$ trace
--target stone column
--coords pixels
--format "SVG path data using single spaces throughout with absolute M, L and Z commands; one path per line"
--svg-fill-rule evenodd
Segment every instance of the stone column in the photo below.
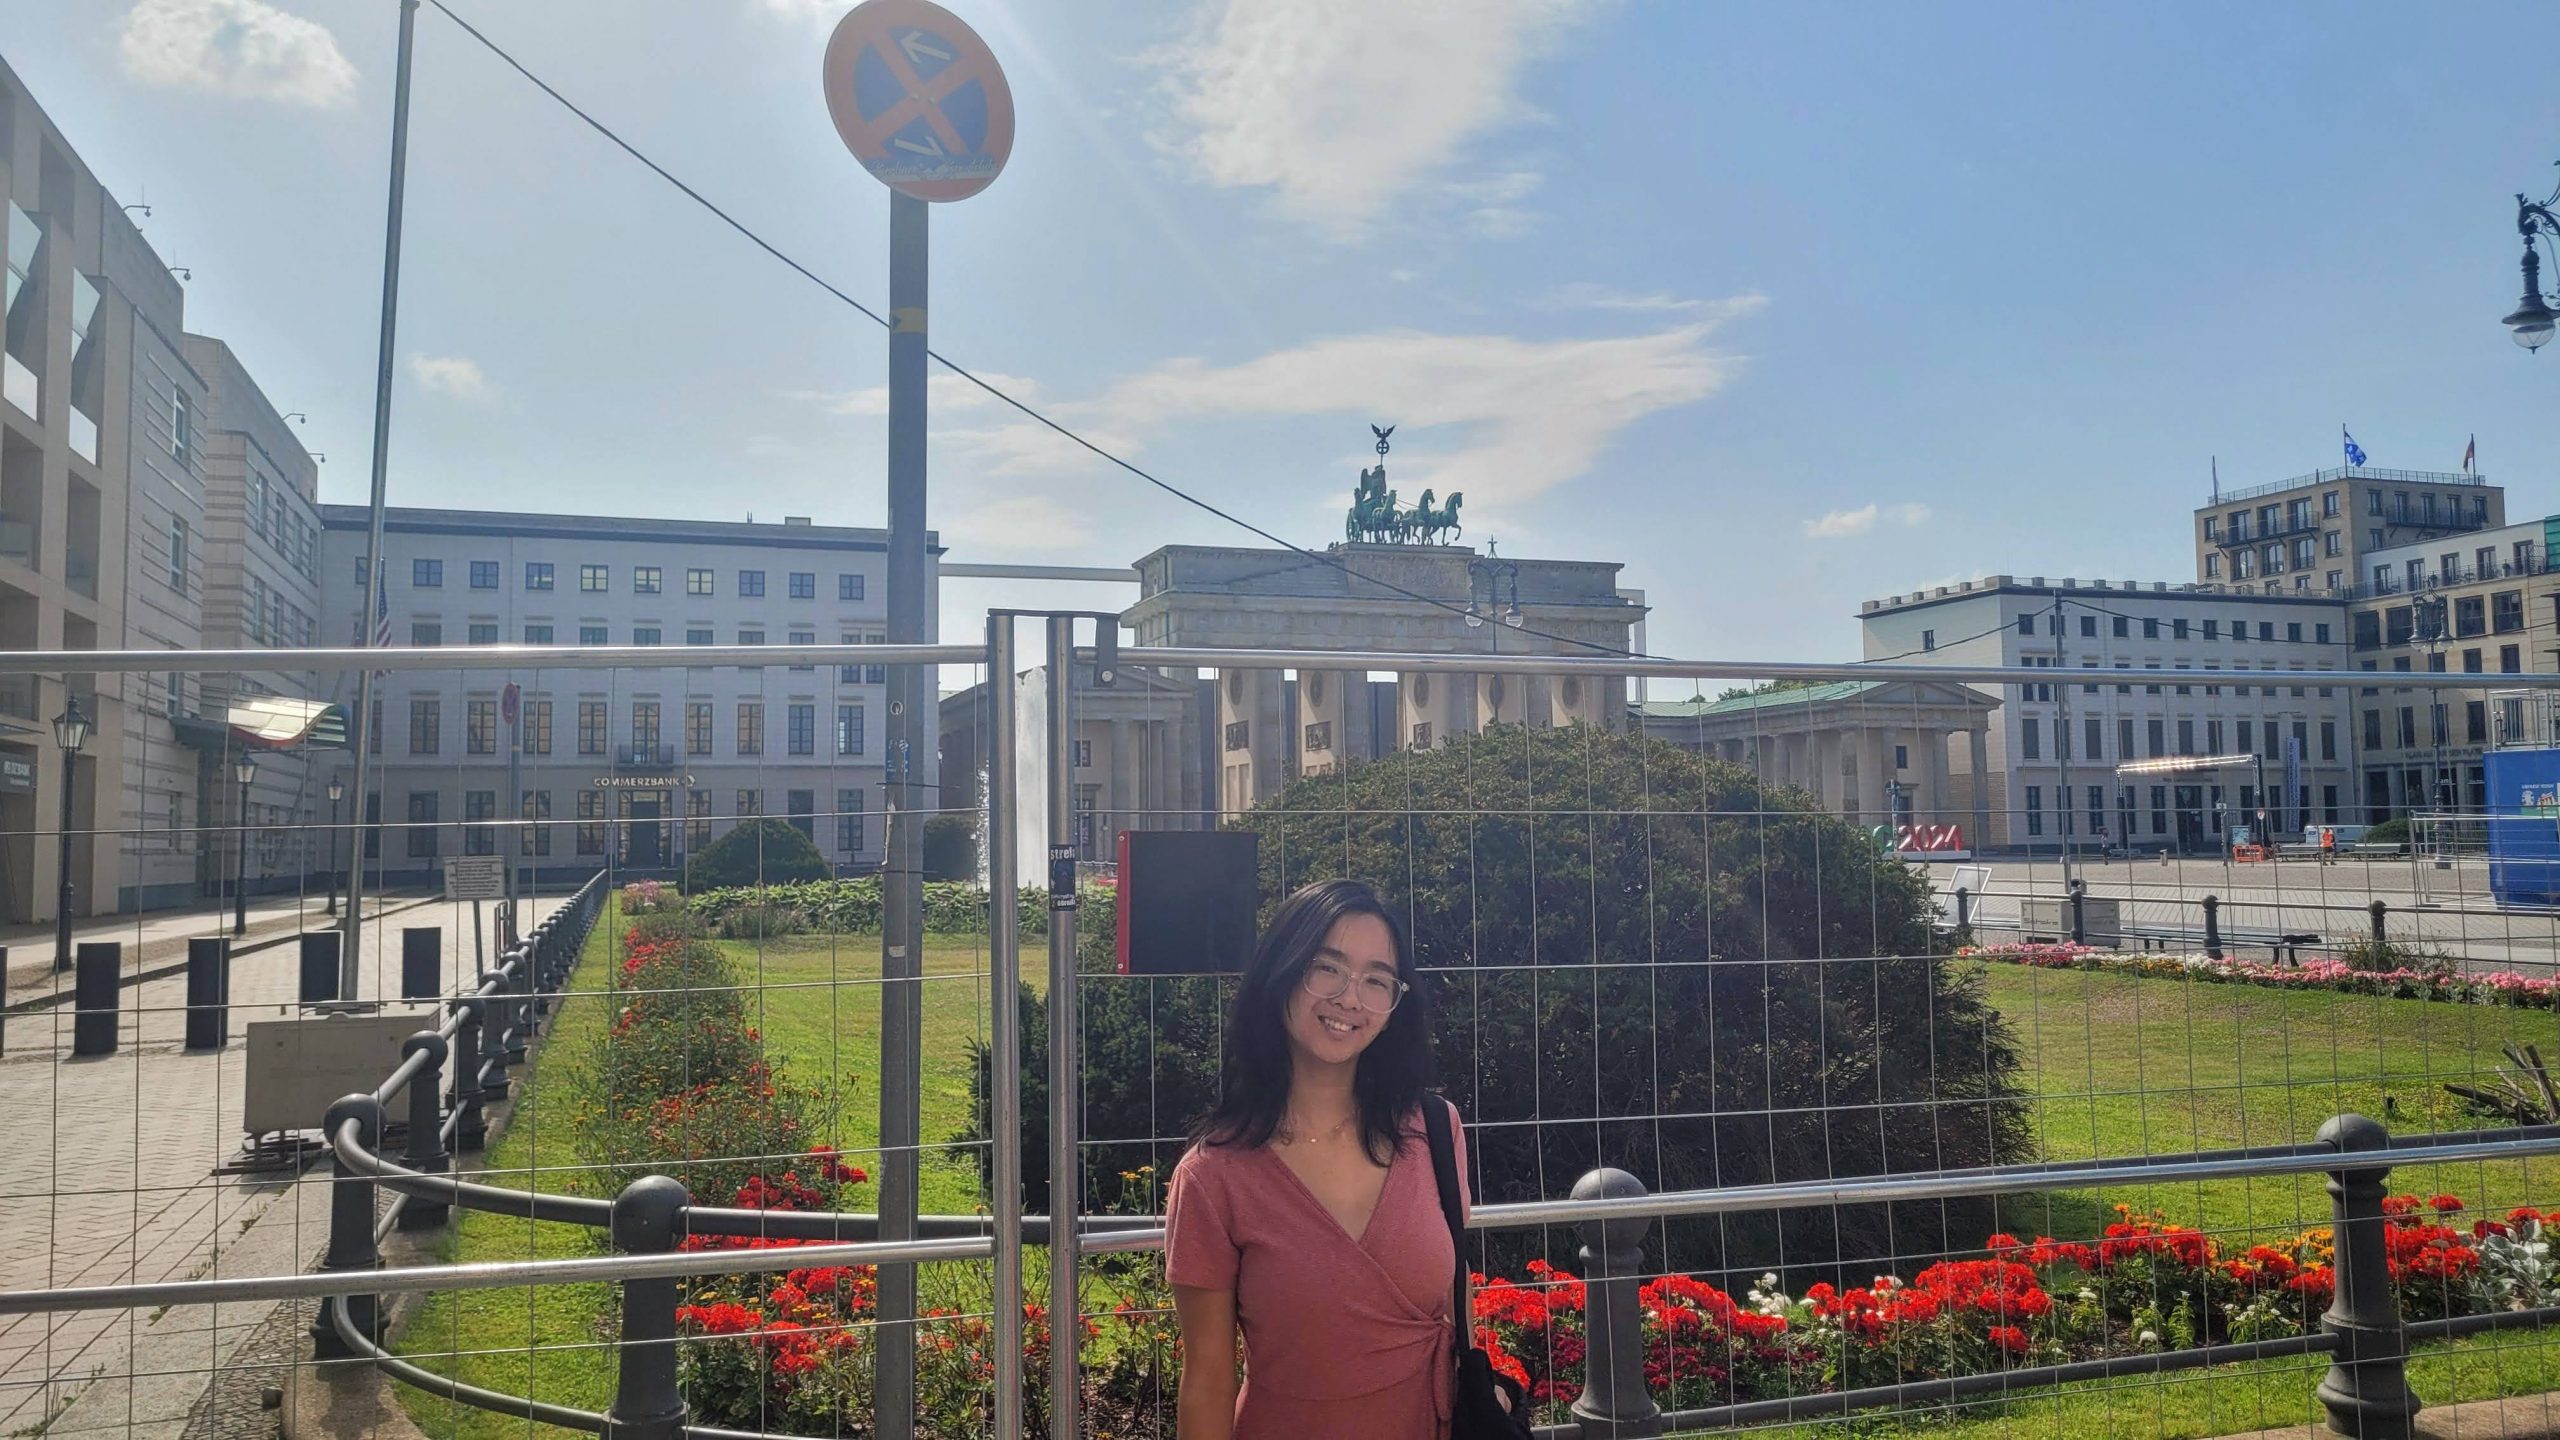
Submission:
M 1871 825 L 1881 823 L 1887 804 L 1887 775 L 1890 765 L 1890 754 L 1886 747 L 1888 733 L 1873 727 L 1861 727 L 1856 732 L 1858 767 L 1856 802 L 1861 823 Z
M 1968 726 L 1967 737 L 1972 779 L 1971 789 L 1972 831 L 1968 838 L 1972 847 L 1978 851 L 1985 849 L 1991 844 L 1990 805 L 1992 790 L 1987 741 L 1987 719 L 1978 716 L 1975 723 Z
M 1205 807 L 1204 775 L 1200 759 L 1200 727 L 1203 717 L 1187 708 L 1182 717 L 1170 725 L 1174 746 L 1174 762 L 1177 778 L 1176 796 L 1183 813 L 1182 828 L 1195 828 L 1201 824 L 1200 814 Z
M 1117 854 L 1117 834 L 1120 830 L 1144 828 L 1149 822 L 1140 815 L 1143 799 L 1143 772 L 1140 760 L 1140 722 L 1123 718 L 1109 719 L 1111 777 L 1103 796 L 1106 815 L 1096 817 L 1097 831 L 1094 839 L 1095 859 L 1107 859 Z
M 1842 810 L 1843 784 L 1840 761 L 1842 732 L 1830 728 L 1814 731 L 1811 737 L 1812 789 L 1826 810 L 1836 814 Z
M 1945 824 L 1951 811 L 1950 802 L 1948 732 L 1933 729 L 1925 734 L 1924 740 L 1927 750 L 1927 788 L 1928 822 L 1934 824 Z

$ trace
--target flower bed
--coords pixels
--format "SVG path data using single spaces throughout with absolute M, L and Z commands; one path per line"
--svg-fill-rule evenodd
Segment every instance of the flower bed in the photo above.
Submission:
M 2050 969 L 2066 969 L 2395 998 L 2538 1009 L 2560 1009 L 2560 979 L 2530 976 L 2511 971 L 2470 973 L 2452 970 L 2359 970 L 2333 958 L 2315 958 L 2291 965 L 2211 957 L 2195 953 L 2113 951 L 2065 941 L 1959 947 L 1956 957 Z
M 1795 1298 L 1768 1274 L 1740 1300 L 1704 1281 L 1675 1275 L 1647 1283 L 1640 1292 L 1646 1379 L 1664 1408 L 1692 1408 L 2218 1343 L 2280 1338 L 2315 1331 L 2335 1285 L 2333 1239 L 2325 1226 L 2242 1248 L 2122 1207 L 2094 1243 L 1992 1234 L 1981 1258 L 1946 1259 L 1905 1280 L 1888 1274 L 1848 1289 L 1820 1282 Z M 2415 1320 L 2560 1304 L 2560 1266 L 2553 1265 L 2547 1227 L 2560 1211 L 2520 1207 L 2497 1219 L 2470 1219 L 2458 1196 L 2393 1197 L 2385 1205 L 2390 1272 L 2404 1318 Z M 1479 1278 L 1474 1307 L 1477 1339 L 1497 1366 L 1524 1383 L 1547 1421 L 1560 1421 L 1583 1384 L 1587 1295 L 1580 1279 L 1534 1262 L 1525 1281 Z
M 695 915 L 715 927 L 741 908 L 768 907 L 792 914 L 811 931 L 830 934 L 876 934 L 882 923 L 881 886 L 877 877 L 707 889 L 681 902 Z M 983 935 L 987 929 L 987 893 L 973 884 L 929 880 L 923 884 L 924 927 L 929 933 Z M 1018 921 L 1023 934 L 1045 934 L 1047 915 L 1047 891 L 1024 889 L 1018 895 Z M 1089 912 L 1082 928 L 1109 931 L 1113 891 L 1108 885 L 1080 886 L 1081 901 Z

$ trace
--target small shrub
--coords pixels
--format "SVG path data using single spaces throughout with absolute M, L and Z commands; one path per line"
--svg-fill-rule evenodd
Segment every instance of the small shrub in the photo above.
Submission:
M 803 933 L 807 926 L 798 913 L 782 905 L 766 903 L 743 906 L 729 912 L 719 922 L 718 932 L 721 938 L 729 940 L 765 940 Z
M 2370 827 L 2363 832 L 2358 841 L 2359 845 L 2380 845 L 2407 846 L 2411 837 L 2411 826 L 2407 817 L 2398 817 Z
M 2338 959 L 2353 971 L 2384 974 L 2403 971 L 2421 975 L 2451 975 L 2457 968 L 2451 958 L 2439 950 L 2421 944 L 2368 939 L 2340 948 Z
M 708 938 L 712 933 L 711 927 L 699 917 L 682 908 L 650 911 L 632 918 L 629 934 L 635 939 L 642 941 L 693 940 Z
M 781 818 L 763 817 L 745 820 L 695 855 L 686 867 L 686 889 L 694 893 L 729 886 L 767 885 L 823 879 L 830 873 L 825 860 L 809 837 Z

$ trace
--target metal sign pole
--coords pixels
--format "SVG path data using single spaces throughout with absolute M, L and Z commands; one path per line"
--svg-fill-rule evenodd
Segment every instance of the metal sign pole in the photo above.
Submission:
M 386 593 L 383 554 L 389 435 L 396 342 L 396 322 L 415 20 L 418 0 L 401 0 L 378 351 L 365 592 L 360 609 L 364 646 L 374 646 L 376 597 Z M 347 886 L 338 996 L 350 1002 L 359 997 L 361 920 L 365 876 L 361 844 Z M 354 792 L 361 834 L 369 795 L 370 743 L 374 722 L 374 672 L 369 668 L 359 672 L 358 704 L 350 743 L 354 750 Z
M 1021 1440 L 1023 1429 L 1023 1258 L 1021 961 L 1019 927 L 1020 858 L 1017 833 L 1019 737 L 1014 718 L 1019 704 L 1014 615 L 999 612 L 988 619 L 986 829 L 991 1003 L 990 1086 L 991 1207 L 994 1226 L 993 1348 L 996 1361 L 993 1440 Z
M 1076 1440 L 1080 1322 L 1077 1275 L 1079 1073 L 1077 1005 L 1074 775 L 1071 695 L 1074 682 L 1073 616 L 1055 614 L 1048 619 L 1045 770 L 1049 847 L 1049 1092 L 1050 1334 L 1050 1423 L 1053 1440 Z
M 906 663 L 888 670 L 887 858 L 883 874 L 879 1238 L 898 1242 L 915 1237 L 918 1195 L 922 934 L 922 811 L 916 769 L 928 750 L 922 721 L 934 707 L 934 668 Z M 926 471 L 927 203 L 903 193 L 891 194 L 888 474 L 888 631 L 891 643 L 919 643 L 927 638 Z M 883 1265 L 877 1274 L 880 1339 L 875 1380 L 879 1431 L 884 1440 L 908 1434 L 913 1417 L 915 1271 L 911 1265 Z

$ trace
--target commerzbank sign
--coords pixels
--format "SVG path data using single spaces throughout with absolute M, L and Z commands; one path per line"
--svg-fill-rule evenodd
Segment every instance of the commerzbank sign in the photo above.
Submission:
M 659 789 L 692 787 L 696 782 L 692 774 L 667 774 L 663 775 L 600 775 L 592 777 L 591 784 L 596 789 Z

